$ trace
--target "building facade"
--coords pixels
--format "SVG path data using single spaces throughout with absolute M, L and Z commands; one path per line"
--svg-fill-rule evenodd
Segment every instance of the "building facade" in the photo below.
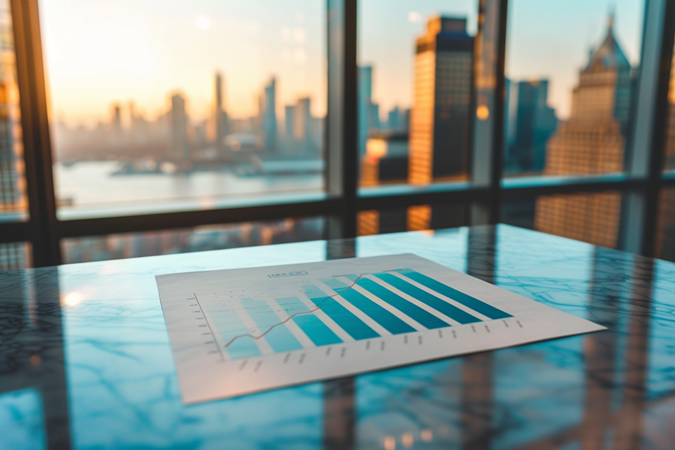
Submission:
M 188 135 L 187 131 L 188 125 L 188 119 L 186 109 L 186 102 L 182 95 L 178 94 L 174 94 L 171 98 L 171 109 L 170 113 L 171 125 L 171 149 L 172 157 L 178 160 L 190 160 Z
M 570 118 L 561 124 L 548 143 L 544 174 L 550 176 L 603 174 L 623 171 L 625 139 L 625 131 L 629 117 L 632 67 L 614 36 L 613 22 L 610 18 L 606 35 L 600 46 L 592 52 L 587 65 L 580 71 L 579 82 L 572 92 L 572 108 Z M 538 230 L 607 247 L 615 247 L 619 231 L 619 217 L 621 206 L 621 194 L 616 192 L 566 195 L 538 198 L 536 205 L 535 226 Z
M 471 101 L 473 86 L 473 38 L 466 33 L 466 19 L 437 16 L 431 18 L 428 22 L 426 34 L 418 38 L 416 44 L 413 103 L 410 121 L 410 138 L 409 182 L 417 184 L 426 184 L 437 180 L 465 178 L 469 168 L 472 124 Z
M 511 125 L 513 135 L 508 145 L 505 166 L 507 174 L 538 173 L 543 171 L 545 164 L 547 142 L 558 126 L 555 111 L 547 105 L 548 89 L 548 79 L 522 81 L 518 82 L 515 86 L 513 97 L 509 96 L 509 102 L 515 102 L 512 108 L 507 103 L 507 115 L 509 109 L 513 109 L 513 123 L 507 125 Z
M 658 223 L 656 241 L 655 255 L 660 258 L 671 260 L 675 260 L 675 189 L 671 188 L 667 189 L 663 189 L 660 194 Z M 671 69 L 671 74 L 668 98 L 668 109 L 669 113 L 667 125 L 667 132 L 665 144 L 665 166 L 666 170 L 671 171 L 675 168 L 675 52 L 674 52 Z

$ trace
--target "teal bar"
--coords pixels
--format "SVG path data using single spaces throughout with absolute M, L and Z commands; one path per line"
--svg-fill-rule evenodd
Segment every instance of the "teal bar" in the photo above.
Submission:
M 289 316 L 295 316 L 291 318 L 316 346 L 339 344 L 343 342 L 323 321 L 310 312 L 310 310 L 301 300 L 296 297 L 275 299 L 278 304 L 284 309 Z
M 366 314 L 392 334 L 400 334 L 418 331 L 389 311 L 355 290 L 351 289 L 339 294 L 346 300 Z
M 509 318 L 513 316 L 484 302 L 444 284 L 432 278 L 410 269 L 400 269 L 395 271 L 413 280 L 438 293 L 454 300 L 493 320 Z
M 357 285 L 361 287 L 377 297 L 405 314 L 428 329 L 435 329 L 452 326 L 442 320 L 411 302 L 401 297 L 384 287 L 370 279 L 363 278 L 358 281 Z
M 424 303 L 456 321 L 462 324 L 467 324 L 482 321 L 449 303 L 421 289 L 398 277 L 390 273 L 377 273 L 372 275 L 377 277 L 415 299 Z
M 344 307 L 337 301 L 314 285 L 303 286 L 304 294 L 346 332 L 355 340 L 360 340 L 380 337 L 380 335 L 357 317 Z

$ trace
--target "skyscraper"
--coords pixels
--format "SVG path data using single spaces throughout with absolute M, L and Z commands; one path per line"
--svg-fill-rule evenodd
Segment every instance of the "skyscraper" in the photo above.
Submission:
M 311 127 L 310 98 L 299 98 L 294 108 L 293 115 L 293 134 L 296 145 L 296 153 L 306 153 L 310 150 L 311 136 Z
M 613 21 L 610 17 L 605 38 L 599 47 L 593 51 L 586 66 L 580 71 L 579 82 L 572 92 L 572 110 L 569 120 L 563 122 L 548 143 L 545 170 L 545 175 L 586 175 L 622 171 L 624 156 L 624 135 L 630 108 L 631 66 L 614 35 Z M 542 197 L 537 200 L 535 219 L 535 227 L 542 231 L 592 243 L 599 246 L 614 247 L 617 241 L 621 198 L 620 193 L 600 193 L 596 194 L 577 194 L 562 196 Z
M 515 98 L 509 97 L 511 101 L 515 100 L 514 123 L 510 124 L 513 128 L 513 138 L 508 148 L 507 159 L 505 164 L 507 172 L 516 173 L 540 172 L 544 169 L 546 152 L 546 145 L 551 135 L 557 127 L 557 119 L 554 110 L 547 105 L 548 79 L 522 81 L 517 83 Z
M 372 95 L 372 66 L 360 66 L 358 72 L 358 133 L 359 137 L 358 148 L 359 161 L 365 155 L 366 149 L 366 143 L 371 126 L 371 116 L 373 112 Z
M 437 16 L 432 18 L 428 22 L 426 34 L 417 38 L 416 47 L 413 104 L 410 122 L 410 146 L 409 179 L 410 183 L 429 183 L 435 180 L 457 178 L 467 173 L 470 154 L 471 114 L 470 107 L 473 77 L 473 38 L 466 33 L 466 19 Z
M 11 112 L 8 96 L 8 87 L 5 82 L 0 82 L 0 213 L 14 213 L 19 206 L 20 197 L 19 182 L 19 171 L 18 156 L 15 150 Z
M 120 104 L 116 103 L 112 105 L 112 122 L 113 130 L 116 132 L 121 132 L 122 127 L 121 118 L 121 108 Z
M 387 128 L 394 130 L 399 130 L 403 129 L 402 124 L 401 112 L 398 106 L 397 106 L 388 111 Z
M 656 257 L 675 261 L 675 189 L 671 188 L 666 188 L 660 192 L 658 226 L 658 232 L 656 238 Z M 666 170 L 671 170 L 675 169 L 675 51 L 674 51 L 671 69 L 671 74 L 668 97 L 668 108 L 669 114 L 667 124 L 667 132 L 665 144 L 665 166 Z
M 286 105 L 284 108 L 284 151 L 286 154 L 290 154 L 294 153 L 295 148 L 294 125 L 294 121 L 295 105 Z
M 225 137 L 228 133 L 228 125 L 227 114 L 224 109 L 224 82 L 222 74 L 220 72 L 216 72 L 215 77 L 215 104 L 213 120 L 213 132 L 212 136 L 217 148 L 221 148 Z
M 188 122 L 185 104 L 185 99 L 179 94 L 174 94 L 171 98 L 171 111 L 170 115 L 171 123 L 171 144 L 172 156 L 177 159 L 187 160 L 190 158 L 189 149 L 189 145 L 187 131 Z
M 271 154 L 277 153 L 277 136 L 278 136 L 276 112 L 276 81 L 274 77 L 272 77 L 268 85 L 264 89 L 264 95 L 262 105 L 261 117 L 262 121 L 262 128 L 265 151 Z

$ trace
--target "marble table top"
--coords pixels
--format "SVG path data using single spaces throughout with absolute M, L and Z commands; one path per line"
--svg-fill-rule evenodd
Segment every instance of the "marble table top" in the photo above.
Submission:
M 297 449 L 563 449 L 675 449 L 675 265 L 504 225 L 394 234 L 337 241 L 321 241 L 80 264 L 21 271 L 0 272 L 0 449 L 82 448 Z M 410 252 L 472 275 L 519 294 L 608 327 L 608 331 L 533 344 L 191 406 L 182 405 L 172 354 L 154 278 L 155 274 L 319 261 L 344 257 L 385 255 Z

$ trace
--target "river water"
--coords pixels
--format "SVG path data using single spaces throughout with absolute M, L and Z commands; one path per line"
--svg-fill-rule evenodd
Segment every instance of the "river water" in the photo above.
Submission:
M 60 219 L 66 219 L 200 209 L 266 203 L 270 202 L 321 198 L 325 196 L 323 174 L 312 174 L 239 176 L 229 171 L 197 171 L 186 174 L 166 174 L 162 173 L 119 175 L 112 175 L 120 166 L 115 161 L 87 161 L 68 166 L 57 163 L 54 167 L 56 196 L 60 204 L 58 215 Z

